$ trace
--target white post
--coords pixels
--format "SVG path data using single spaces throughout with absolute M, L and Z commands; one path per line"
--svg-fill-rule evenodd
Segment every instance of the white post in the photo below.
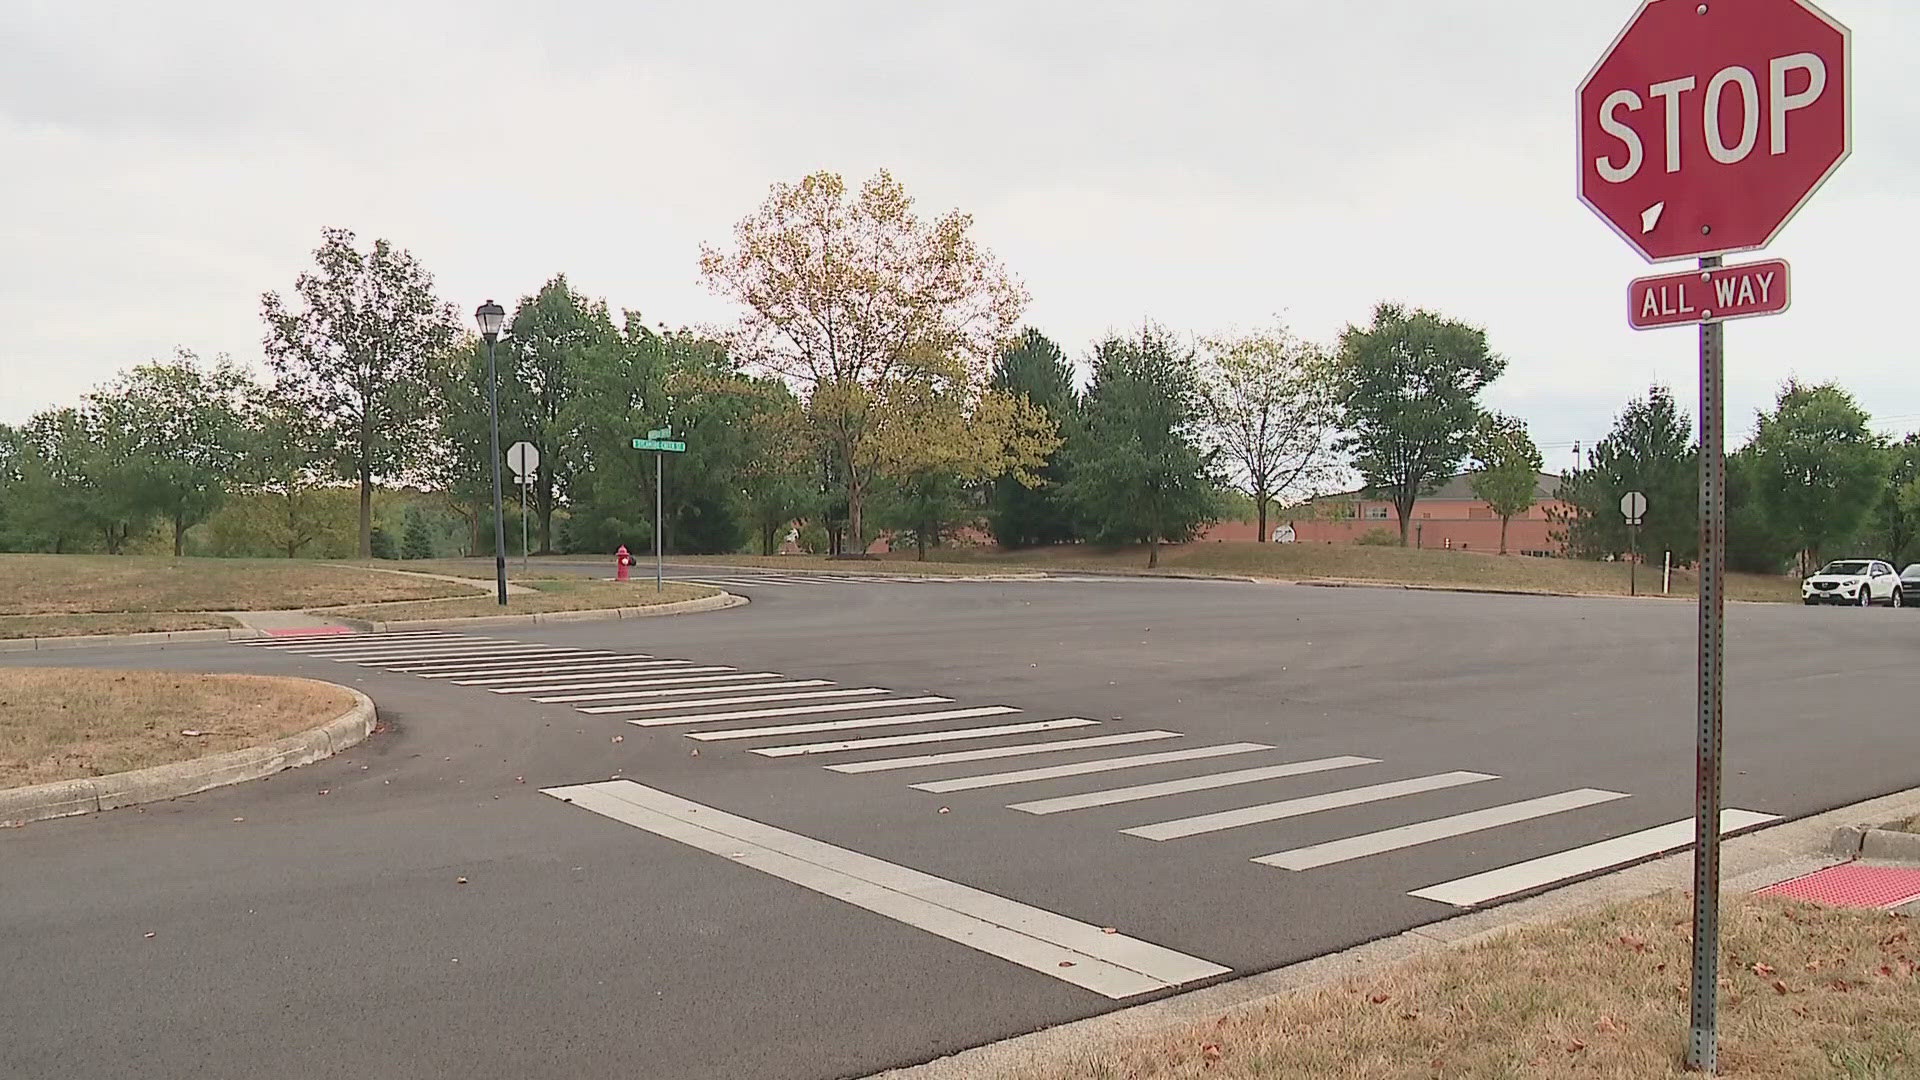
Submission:
M 1665 553 L 1665 563 L 1663 573 L 1663 594 L 1670 595 L 1671 587 L 1671 573 L 1672 567 L 1671 552 L 1670 550 Z

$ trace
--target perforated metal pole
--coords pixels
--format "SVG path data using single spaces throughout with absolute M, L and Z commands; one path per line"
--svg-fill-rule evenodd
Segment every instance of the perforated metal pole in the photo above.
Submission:
M 1717 1072 L 1717 989 L 1719 948 L 1720 838 L 1723 662 L 1724 650 L 1725 495 L 1723 351 L 1724 325 L 1710 322 L 1700 326 L 1699 587 L 1699 657 L 1696 823 L 1693 928 L 1694 940 L 1688 1060 L 1690 1068 L 1709 1074 Z M 1701 259 L 1702 276 L 1722 265 L 1719 257 Z
M 656 451 L 656 511 L 655 518 L 656 530 L 655 543 L 656 565 L 656 592 L 663 591 L 662 542 L 663 466 L 664 453 Z

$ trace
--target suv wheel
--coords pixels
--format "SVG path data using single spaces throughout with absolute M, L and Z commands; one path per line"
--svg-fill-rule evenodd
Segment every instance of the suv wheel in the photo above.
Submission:
M 1891 607 L 1897 609 L 1904 606 L 1902 589 L 1897 585 L 1891 593 L 1890 604 Z
M 1858 598 L 1858 606 L 1864 607 L 1868 607 L 1872 606 L 1872 598 L 1871 587 L 1867 584 L 1863 583 L 1860 587 Z

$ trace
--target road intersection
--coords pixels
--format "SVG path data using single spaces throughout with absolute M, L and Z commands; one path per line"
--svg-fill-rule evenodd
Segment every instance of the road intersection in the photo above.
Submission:
M 1322 953 L 1684 845 L 1690 828 L 1691 607 L 1685 604 L 1094 579 L 988 582 L 938 589 L 869 580 L 824 591 L 768 586 L 747 609 L 684 618 L 87 652 L 58 662 L 299 674 L 342 682 L 372 694 L 392 728 L 342 759 L 189 800 L 0 833 L 9 921 L 0 942 L 26 963 L 0 966 L 0 993 L 31 1004 L 0 1024 L 0 1073 L 86 1076 L 148 1039 L 146 1075 L 408 1075 L 454 1063 L 470 1075 L 571 1076 L 647 1065 L 656 1076 L 854 1076 Z M 1909 722 L 1919 624 L 1897 614 L 1744 606 L 1733 610 L 1727 829 L 1744 828 L 1914 786 L 1920 736 Z M 181 988 L 156 1011 L 142 976 Z M 291 1021 L 297 1038 L 263 1039 Z

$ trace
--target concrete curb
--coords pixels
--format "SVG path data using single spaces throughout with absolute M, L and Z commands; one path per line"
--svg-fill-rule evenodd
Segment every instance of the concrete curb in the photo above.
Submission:
M 1690 595 L 1664 595 L 1648 594 L 1629 596 L 1622 594 L 1515 589 L 1492 587 L 1434 585 L 1430 584 L 1340 579 L 1303 579 L 1290 582 L 1295 585 L 1307 587 L 1375 589 L 1456 593 L 1478 595 L 1519 596 L 1529 597 L 1682 602 L 1693 604 L 1697 599 Z M 1728 600 L 1729 603 L 1777 606 L 1791 601 Z
M 104 776 L 75 779 L 0 791 L 0 827 L 13 827 L 36 821 L 102 811 L 189 795 L 217 787 L 255 779 L 327 758 L 363 741 L 372 731 L 377 721 L 376 705 L 364 693 L 328 683 L 351 694 L 355 702 L 343 713 L 324 724 L 265 744 L 186 761 Z
M 1884 861 L 1920 863 L 1920 834 L 1865 825 L 1843 825 L 1835 829 L 1826 850 L 1828 854 L 1845 859 L 1859 858 Z
M 1691 886 L 1692 853 L 1683 851 L 1601 875 L 1522 900 L 1468 912 L 1346 950 L 1136 1006 L 984 1045 L 923 1064 L 874 1074 L 872 1080 L 980 1080 L 1027 1075 L 1073 1063 L 1078 1055 L 1096 1055 L 1113 1043 L 1168 1028 L 1258 1009 L 1271 997 L 1317 989 L 1351 975 L 1432 952 L 1471 944 L 1511 931 L 1561 920 L 1593 907 Z M 1825 852 L 1836 826 L 1859 820 L 1887 821 L 1920 814 L 1920 787 L 1727 838 L 1722 846 L 1722 878 L 1726 893 L 1752 892 L 1847 860 Z
M 63 637 L 0 639 L 0 653 L 11 652 L 42 651 L 101 646 L 244 640 L 266 636 L 260 630 L 244 627 L 173 631 L 142 632 L 118 635 L 76 635 Z
M 598 621 L 661 617 L 723 610 L 747 604 L 748 600 L 744 597 L 722 592 L 718 595 L 662 605 L 507 615 L 381 621 L 331 615 L 336 621 L 369 633 L 432 628 L 490 626 L 531 626 L 556 623 Z

